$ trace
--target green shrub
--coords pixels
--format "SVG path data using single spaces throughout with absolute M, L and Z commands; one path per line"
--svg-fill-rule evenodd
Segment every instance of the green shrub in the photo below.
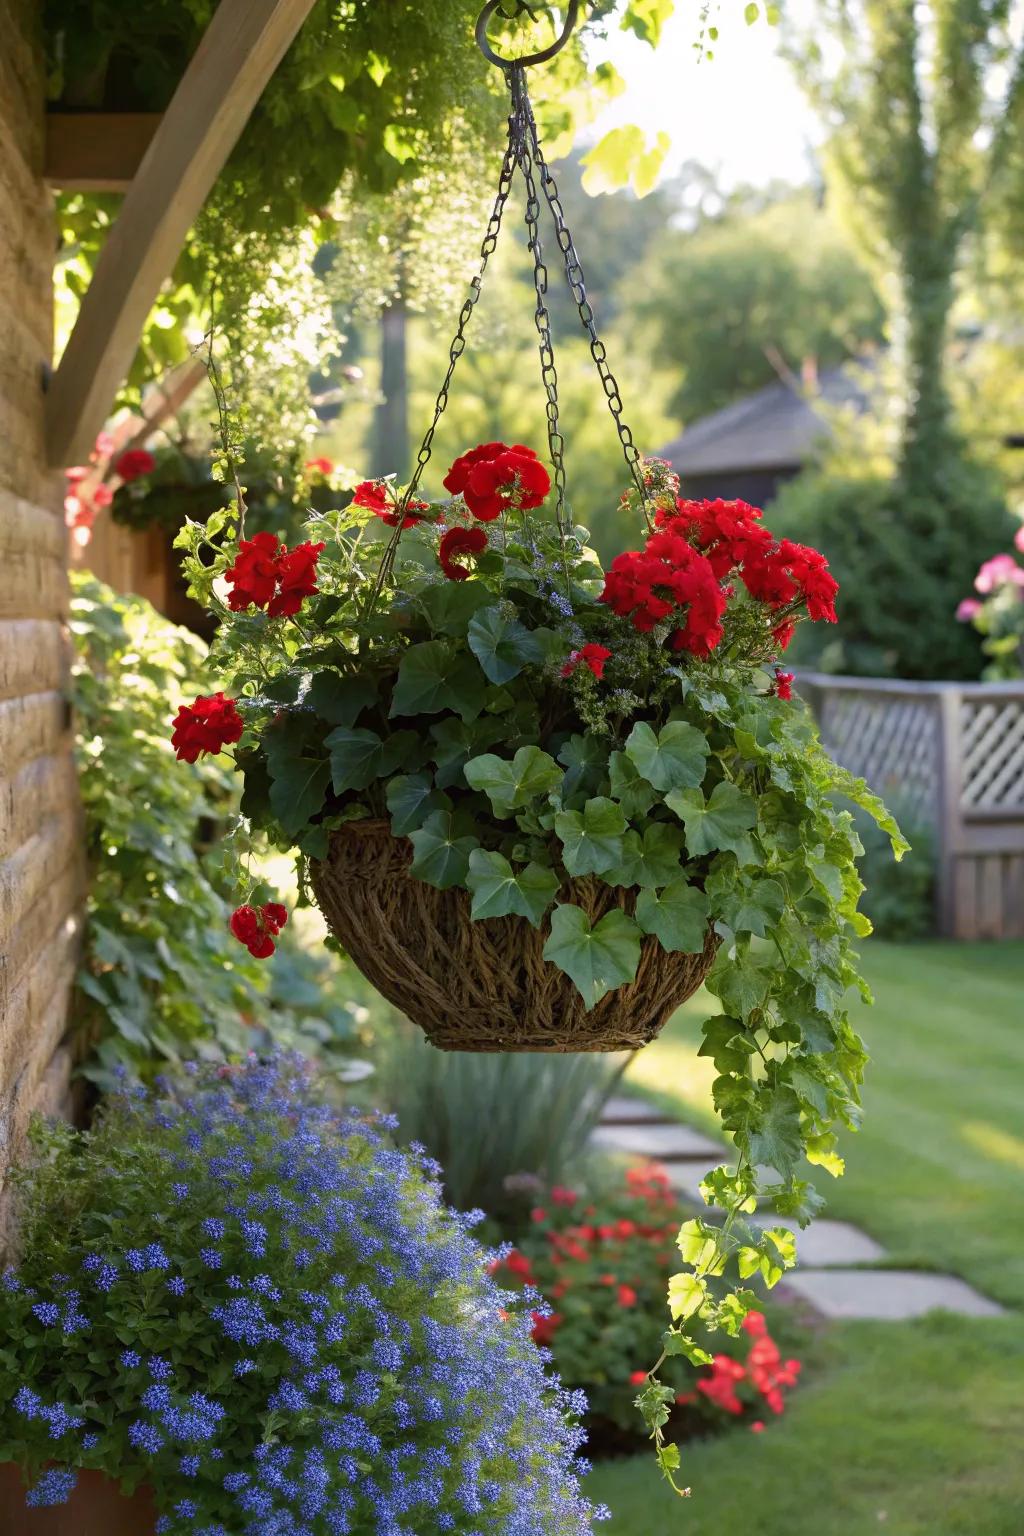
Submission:
M 892 942 L 924 938 L 935 932 L 935 860 L 934 839 L 929 829 L 914 820 L 912 810 L 901 814 L 899 795 L 893 795 L 891 803 L 911 844 L 910 851 L 898 865 L 893 862 L 887 841 L 883 844 L 872 821 L 860 811 L 854 813 L 855 825 L 865 850 L 859 866 L 866 887 L 861 904 L 877 935 Z
M 1008 544 L 1015 525 L 989 473 L 962 462 L 949 472 L 942 501 L 910 499 L 896 480 L 829 476 L 817 470 L 806 472 L 783 488 L 771 509 L 772 524 L 780 535 L 823 549 L 840 587 L 836 627 L 800 626 L 791 654 L 795 661 L 836 673 L 927 679 L 975 679 L 984 664 L 977 635 L 954 619 L 957 605 L 971 585 L 981 560 Z
M 382 1046 L 374 1090 L 398 1118 L 403 1135 L 424 1145 L 441 1166 L 447 1197 L 458 1210 L 480 1209 L 514 1230 L 535 1202 L 538 1189 L 565 1181 L 577 1169 L 602 1108 L 620 1073 L 607 1059 L 594 1055 L 446 1053 L 433 1048 L 416 1029 L 404 1025 L 389 1033 Z
M 282 936 L 288 970 L 276 977 L 248 955 L 227 930 L 231 888 L 218 846 L 221 832 L 238 807 L 234 776 L 221 761 L 191 765 L 177 761 L 167 738 L 167 714 L 208 685 L 205 645 L 188 631 L 174 626 L 140 597 L 118 595 L 89 575 L 75 576 L 70 626 L 76 653 L 72 671 L 77 751 L 90 873 L 85 951 L 79 977 L 80 1021 L 94 1049 L 84 1071 L 102 1086 L 110 1086 L 112 1069 L 122 1062 L 139 1069 L 201 1053 L 219 1054 L 266 1048 L 273 1041 L 323 1052 L 350 1046 L 354 1021 L 340 969 L 326 953 L 305 954 L 289 931 Z

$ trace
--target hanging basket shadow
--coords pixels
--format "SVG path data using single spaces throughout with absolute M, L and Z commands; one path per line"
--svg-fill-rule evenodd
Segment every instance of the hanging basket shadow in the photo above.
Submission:
M 515 915 L 472 922 L 469 895 L 462 889 L 439 890 L 409 875 L 412 850 L 407 839 L 393 837 L 387 820 L 352 821 L 331 833 L 327 859 L 310 863 L 310 878 L 318 904 L 333 934 L 368 980 L 440 1049 L 485 1052 L 610 1052 L 637 1049 L 655 1038 L 672 1013 L 700 987 L 712 964 L 719 940 L 710 928 L 700 954 L 668 953 L 651 937 L 644 937 L 635 981 L 604 996 L 588 1013 L 571 979 L 542 957 L 546 934 Z M 631 911 L 634 893 L 588 877 L 567 881 L 558 897 L 581 906 L 593 924 L 616 905 Z

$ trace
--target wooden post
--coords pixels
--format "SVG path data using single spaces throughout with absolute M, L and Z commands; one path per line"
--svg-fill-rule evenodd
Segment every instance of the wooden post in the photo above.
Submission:
M 65 353 L 51 383 L 47 411 L 47 450 L 50 463 L 58 467 L 85 456 L 130 365 L 147 315 L 175 261 L 189 229 L 271 75 L 311 9 L 314 0 L 222 0 L 146 152 L 101 255 Z
M 959 687 L 942 687 L 938 696 L 939 718 L 939 765 L 935 848 L 936 870 L 937 923 L 940 936 L 958 937 L 957 898 L 957 865 L 962 817 L 962 746 L 960 729 L 962 697 Z

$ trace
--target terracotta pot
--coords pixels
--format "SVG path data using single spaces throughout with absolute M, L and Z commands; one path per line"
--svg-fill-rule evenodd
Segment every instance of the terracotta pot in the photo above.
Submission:
M 26 1484 L 18 1466 L 0 1463 L 0 1536 L 153 1536 L 157 1518 L 150 1489 L 141 1487 L 130 1498 L 122 1495 L 116 1483 L 96 1471 L 79 1471 L 77 1486 L 66 1505 L 31 1510 L 25 1507 Z

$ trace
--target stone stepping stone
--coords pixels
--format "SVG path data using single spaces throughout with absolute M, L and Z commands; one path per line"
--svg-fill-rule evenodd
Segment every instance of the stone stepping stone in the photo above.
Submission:
M 885 1258 L 885 1250 L 869 1235 L 850 1223 L 828 1218 L 817 1218 L 808 1227 L 801 1229 L 794 1219 L 765 1213 L 756 1214 L 751 1220 L 762 1227 L 781 1226 L 795 1233 L 797 1242 L 798 1269 L 840 1267 L 875 1263 Z
M 914 1271 L 829 1269 L 801 1270 L 787 1272 L 784 1283 L 787 1289 L 797 1294 L 825 1317 L 837 1319 L 908 1320 L 938 1309 L 975 1317 L 1001 1316 L 1004 1309 L 991 1299 L 981 1294 L 959 1277 Z
M 601 1120 L 602 1125 L 613 1125 L 663 1124 L 670 1122 L 670 1117 L 647 1100 L 620 1095 L 613 1095 L 606 1103 L 602 1111 Z
M 692 1158 L 725 1157 L 726 1150 L 710 1138 L 688 1126 L 672 1122 L 634 1125 L 602 1125 L 594 1134 L 593 1140 L 596 1145 L 608 1150 L 648 1157 L 665 1162 Z

